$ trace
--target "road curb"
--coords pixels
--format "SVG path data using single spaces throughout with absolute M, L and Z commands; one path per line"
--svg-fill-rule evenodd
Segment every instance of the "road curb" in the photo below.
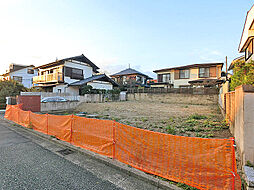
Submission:
M 6 121 L 10 124 L 16 124 L 13 126 L 8 126 L 8 128 L 15 131 L 16 132 L 25 136 L 24 133 L 27 133 L 33 136 L 33 135 L 38 137 L 44 140 L 50 141 L 67 148 L 78 152 L 98 161 L 106 165 L 121 171 L 128 174 L 129 175 L 135 177 L 153 185 L 159 188 L 167 190 L 182 190 L 182 189 L 172 184 L 169 184 L 169 182 L 156 178 L 142 171 L 127 165 L 118 161 L 95 153 L 80 147 L 77 147 L 67 142 L 54 138 L 50 136 L 33 130 L 22 126 L 6 119 L 4 118 L 5 122 Z

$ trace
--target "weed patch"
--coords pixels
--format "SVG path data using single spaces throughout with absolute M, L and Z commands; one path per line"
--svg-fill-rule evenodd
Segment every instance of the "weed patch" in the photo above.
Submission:
M 166 128 L 167 132 L 170 134 L 175 135 L 176 133 L 175 127 L 168 125 Z

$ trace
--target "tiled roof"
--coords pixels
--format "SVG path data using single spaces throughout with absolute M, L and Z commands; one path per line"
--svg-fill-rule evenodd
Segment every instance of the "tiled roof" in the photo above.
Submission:
M 110 75 L 111 77 L 114 76 L 122 76 L 126 75 L 137 74 L 148 77 L 149 79 L 150 77 L 149 76 L 138 71 L 134 69 L 130 68 L 126 69 L 117 73 Z
M 69 84 L 69 86 L 81 86 L 87 84 L 89 82 L 91 82 L 95 80 L 104 81 L 110 82 L 113 86 L 119 86 L 114 80 L 110 79 L 107 75 L 103 74 L 99 75 L 95 75 L 91 77 L 75 82 Z
M 64 61 L 73 60 L 89 64 L 93 69 L 94 72 L 98 72 L 97 70 L 100 68 L 98 67 L 86 57 L 82 54 L 82 55 L 71 57 L 55 61 L 55 62 L 50 63 L 46 64 L 36 67 L 34 68 L 42 68 L 40 69 L 47 68 L 53 66 L 60 65 L 64 63 Z

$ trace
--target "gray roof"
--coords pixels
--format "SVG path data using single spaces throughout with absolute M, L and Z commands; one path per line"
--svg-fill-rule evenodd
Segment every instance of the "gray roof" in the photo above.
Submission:
M 93 71 L 98 73 L 98 71 L 96 71 L 100 68 L 98 67 L 86 57 L 82 54 L 82 55 L 71 57 L 55 61 L 55 62 L 50 63 L 46 64 L 36 67 L 34 68 L 38 69 L 36 68 L 41 68 L 41 69 L 57 65 L 63 64 L 65 62 L 63 61 L 73 60 L 89 64 L 93 69 Z
M 81 86 L 87 84 L 89 82 L 91 82 L 95 80 L 101 81 L 105 81 L 109 82 L 114 86 L 120 86 L 117 83 L 106 75 L 104 74 L 100 74 L 102 75 L 95 75 L 91 77 L 75 82 L 69 84 L 69 86 Z
M 130 68 L 129 68 L 127 69 L 126 69 L 117 73 L 110 75 L 111 76 L 121 76 L 126 75 L 137 74 L 148 77 L 149 79 L 150 77 L 149 76 L 138 71 L 134 69 Z

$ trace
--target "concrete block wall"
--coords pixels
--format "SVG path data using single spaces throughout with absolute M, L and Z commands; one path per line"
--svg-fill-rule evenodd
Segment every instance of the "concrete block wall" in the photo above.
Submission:
M 182 104 L 180 103 L 187 104 L 194 104 L 209 105 L 214 104 L 214 105 L 218 104 L 218 95 L 214 94 L 215 95 L 201 95 L 185 94 L 165 93 L 157 94 L 159 93 L 128 93 L 127 96 L 127 100 L 132 101 L 151 101 L 165 103 L 177 103 Z
M 233 132 L 238 149 L 239 148 L 242 164 L 243 167 L 247 162 L 248 161 L 254 164 L 254 87 L 249 85 L 244 85 L 237 87 L 235 90 L 235 99 L 234 108 L 235 113 L 234 132 Z

